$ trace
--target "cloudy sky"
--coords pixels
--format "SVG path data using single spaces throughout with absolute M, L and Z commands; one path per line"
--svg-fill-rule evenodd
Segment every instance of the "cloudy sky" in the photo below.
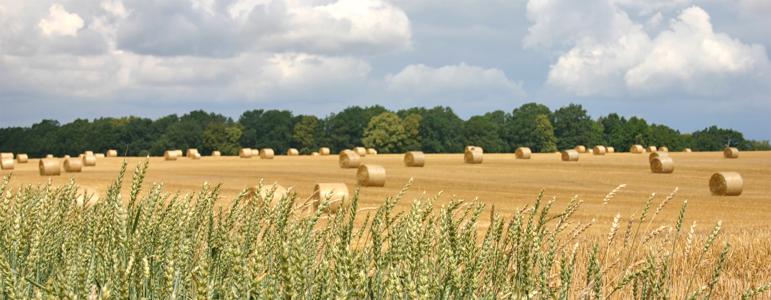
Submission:
M 284 109 L 323 116 L 348 106 L 378 104 L 394 109 L 416 106 L 450 105 L 463 117 L 499 109 L 508 111 L 526 102 L 540 102 L 554 108 L 573 102 L 584 105 L 595 118 L 613 111 L 629 116 L 636 115 L 689 132 L 714 124 L 739 130 L 754 139 L 771 139 L 771 67 L 768 50 L 771 46 L 771 0 L 304 0 L 0 0 L 0 126 L 29 125 L 45 117 L 66 121 L 81 117 L 137 115 L 151 117 L 202 109 L 237 117 L 242 111 L 255 108 Z

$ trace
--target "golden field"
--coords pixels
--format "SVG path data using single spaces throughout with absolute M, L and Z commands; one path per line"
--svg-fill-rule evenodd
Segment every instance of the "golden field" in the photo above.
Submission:
M 579 162 L 561 162 L 559 154 L 534 154 L 530 160 L 518 160 L 511 154 L 485 154 L 482 165 L 463 164 L 463 154 L 443 154 L 427 155 L 425 168 L 406 168 L 402 162 L 402 155 L 383 154 L 363 157 L 363 163 L 383 165 L 388 175 L 386 187 L 363 187 L 360 192 L 360 208 L 379 206 L 387 196 L 394 195 L 413 177 L 414 182 L 405 198 L 409 200 L 423 193 L 430 196 L 443 192 L 438 204 L 446 203 L 454 197 L 469 200 L 477 199 L 506 217 L 510 217 L 515 210 L 531 203 L 540 190 L 544 189 L 547 199 L 557 197 L 551 215 L 558 214 L 575 194 L 585 202 L 573 219 L 582 222 L 597 221 L 589 230 L 588 239 L 604 239 L 616 212 L 622 215 L 622 233 L 627 219 L 632 215 L 639 216 L 650 193 L 657 193 L 650 211 L 654 211 L 661 201 L 677 187 L 677 195 L 645 229 L 650 231 L 662 225 L 673 225 L 683 200 L 689 200 L 684 226 L 685 233 L 696 222 L 697 246 L 718 220 L 722 220 L 722 235 L 711 252 L 719 253 L 725 240 L 732 245 L 730 258 L 717 289 L 718 295 L 729 296 L 733 293 L 771 281 L 771 187 L 771 152 L 742 152 L 739 159 L 726 159 L 718 152 L 670 153 L 675 162 L 674 174 L 652 174 L 649 169 L 647 154 L 618 153 L 601 156 L 581 154 Z M 276 182 L 286 187 L 293 187 L 301 201 L 310 196 L 315 182 L 344 182 L 353 193 L 356 185 L 356 169 L 340 169 L 336 155 L 318 157 L 302 156 L 277 156 L 273 159 L 226 157 L 204 157 L 198 161 L 180 157 L 177 161 L 166 161 L 157 157 L 150 158 L 150 167 L 145 183 L 163 182 L 167 192 L 197 193 L 203 183 L 222 184 L 221 204 L 225 204 L 245 188 L 258 184 L 261 179 L 267 184 Z M 13 171 L 12 185 L 45 183 L 50 179 L 56 184 L 64 184 L 71 178 L 91 192 L 102 193 L 116 176 L 122 162 L 127 159 L 131 168 L 146 158 L 100 158 L 96 167 L 85 167 L 82 173 L 64 173 L 60 176 L 39 177 L 35 158 L 26 164 L 17 164 Z M 738 171 L 744 179 L 744 191 L 740 197 L 717 197 L 709 194 L 708 178 L 717 171 Z M 620 184 L 627 184 L 607 205 L 601 204 L 605 195 Z M 714 261 L 705 261 L 703 271 L 694 276 L 708 279 Z M 674 264 L 674 269 L 686 268 L 693 261 L 683 260 Z M 410 201 L 401 201 L 396 209 L 408 209 Z M 483 230 L 490 218 L 484 216 L 480 223 Z M 682 285 L 685 279 L 679 279 L 675 285 Z M 2 171 L 3 176 L 11 171 Z

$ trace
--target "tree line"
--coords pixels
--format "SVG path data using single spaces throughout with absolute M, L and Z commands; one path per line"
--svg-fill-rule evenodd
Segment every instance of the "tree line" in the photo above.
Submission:
M 197 148 L 205 156 L 217 149 L 226 155 L 235 155 L 241 147 L 261 148 L 268 147 L 282 154 L 289 148 L 297 148 L 303 153 L 309 153 L 323 146 L 329 147 L 334 151 L 360 146 L 373 147 L 384 153 L 397 153 L 417 149 L 429 153 L 461 153 L 466 145 L 476 145 L 484 148 L 486 152 L 511 152 L 519 146 L 529 147 L 535 152 L 551 152 L 580 145 L 591 147 L 595 145 L 613 146 L 619 151 L 628 151 L 631 144 L 666 146 L 673 151 L 691 148 L 696 151 L 718 151 L 729 145 L 744 150 L 770 150 L 769 142 L 746 140 L 740 131 L 713 126 L 691 133 L 682 133 L 665 125 L 651 124 L 639 117 L 626 118 L 614 113 L 593 120 L 581 105 L 571 104 L 552 111 L 546 106 L 535 103 L 527 103 L 509 112 L 495 111 L 463 120 L 449 107 L 418 108 L 390 111 L 381 106 L 350 107 L 322 118 L 311 115 L 294 115 L 291 111 L 254 109 L 245 112 L 236 120 L 219 114 L 196 110 L 180 116 L 173 114 L 155 120 L 133 116 L 117 118 L 78 119 L 64 125 L 54 120 L 44 120 L 29 127 L 10 127 L 0 129 L 0 151 L 27 153 L 35 157 L 47 154 L 62 155 L 75 155 L 86 150 L 102 152 L 108 149 L 117 149 L 121 155 L 137 156 L 160 155 L 167 149 Z

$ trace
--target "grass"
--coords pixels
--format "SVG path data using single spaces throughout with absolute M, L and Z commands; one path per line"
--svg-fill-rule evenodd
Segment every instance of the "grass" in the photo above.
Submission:
M 198 193 L 187 195 L 165 193 L 162 184 L 153 184 L 142 194 L 148 163 L 137 164 L 127 195 L 121 191 L 127 164 L 123 163 L 117 179 L 95 205 L 82 205 L 90 196 L 81 194 L 75 182 L 56 187 L 52 184 L 11 189 L 7 175 L 0 186 L 0 297 L 7 299 L 47 298 L 58 299 L 128 299 L 373 298 L 505 298 L 600 299 L 604 298 L 679 299 L 768 297 L 771 285 L 762 282 L 747 290 L 721 280 L 726 269 L 748 263 L 732 259 L 733 246 L 721 242 L 722 223 L 716 220 L 708 234 L 697 234 L 693 224 L 686 224 L 687 201 L 677 201 L 677 190 L 660 200 L 652 194 L 637 213 L 626 217 L 616 213 L 606 235 L 586 235 L 595 222 L 574 220 L 584 201 L 574 196 L 558 211 L 553 209 L 557 199 L 546 199 L 543 193 L 505 219 L 494 207 L 487 209 L 483 203 L 451 199 L 438 206 L 440 196 L 415 198 L 403 212 L 394 209 L 410 187 L 411 182 L 376 208 L 360 208 L 358 192 L 334 215 L 324 212 L 330 201 L 324 201 L 316 208 L 292 194 L 272 203 L 245 189 L 225 207 L 218 205 L 220 186 L 205 184 Z M 677 218 L 661 225 L 655 220 L 667 205 L 680 205 Z M 602 206 L 606 207 L 625 186 L 620 186 L 605 197 Z M 479 228 L 483 219 L 490 221 L 485 231 Z

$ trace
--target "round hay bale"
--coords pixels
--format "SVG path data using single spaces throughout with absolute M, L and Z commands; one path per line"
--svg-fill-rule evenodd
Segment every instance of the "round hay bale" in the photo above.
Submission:
M 85 151 L 83 154 L 86 156 L 94 156 L 94 152 L 92 151 Z
M 287 151 L 287 155 L 290 156 L 298 156 L 299 154 L 299 153 L 298 149 L 294 148 L 289 148 Z
M 607 154 L 608 153 L 615 153 L 615 148 L 613 147 L 606 147 Z
M 586 146 L 582 145 L 579 145 L 574 148 L 574 150 L 575 150 L 579 153 L 586 153 L 587 151 L 587 150 Z
M 274 157 L 274 150 L 270 148 L 264 148 L 259 151 L 259 155 L 261 159 L 273 159 Z
M 320 156 L 319 152 L 313 152 L 312 151 L 311 156 Z
M 686 148 L 682 151 L 688 153 L 692 152 L 692 149 L 690 148 Z
M 667 146 L 661 146 L 663 147 L 659 147 L 658 150 L 660 152 L 669 152 L 669 150 Z
M 743 188 L 743 180 L 740 174 L 736 172 L 719 172 L 714 174 L 710 177 L 709 184 L 710 190 L 712 195 L 721 196 L 737 196 L 741 195 Z
M 331 151 L 330 148 L 326 147 L 321 147 L 318 152 L 319 152 L 320 155 L 325 156 L 330 155 Z
M 211 156 L 214 157 L 221 157 L 222 155 L 220 151 L 216 150 L 212 152 Z
M 96 157 L 92 155 L 92 156 L 85 155 L 82 159 L 83 165 L 85 167 L 91 167 L 96 166 Z
M 561 153 L 561 157 L 562 161 L 578 161 L 579 159 L 579 153 L 577 150 L 573 149 L 569 149 L 567 150 L 563 150 Z
M 176 151 L 172 150 L 166 150 L 164 153 L 164 159 L 167 161 L 173 161 L 177 160 L 177 155 Z
M 17 157 L 17 162 L 20 163 L 27 163 L 29 158 L 27 154 L 19 154 L 15 157 Z
M 405 153 L 404 158 L 404 162 L 405 166 L 410 167 L 423 167 L 425 164 L 425 155 L 423 152 L 419 151 L 410 151 Z
M 481 147 L 470 145 L 469 145 L 464 148 L 464 153 L 468 151 L 475 151 L 477 149 L 481 149 Z
M 105 155 L 102 153 L 96 153 L 94 156 L 97 158 L 105 158 Z
M 0 153 L 0 159 L 14 159 L 14 154 L 9 152 L 2 152 L 4 153 Z
M 733 147 L 728 147 L 724 149 L 723 154 L 724 158 L 734 159 L 739 157 L 739 151 L 737 148 Z
M 634 144 L 636 145 L 631 146 L 630 151 L 631 153 L 635 153 L 639 154 L 645 152 L 645 150 L 643 146 L 638 144 Z
M 192 158 L 192 159 L 197 160 L 201 159 L 202 155 L 199 153 L 195 153 Z
M 360 157 L 356 152 L 349 150 L 345 150 L 339 154 L 339 164 L 341 168 L 357 168 L 361 165 L 361 161 Z
M 532 154 L 532 152 L 530 148 L 528 147 L 518 147 L 515 152 L 515 155 L 517 159 L 530 159 Z
M 186 157 L 190 158 L 194 158 L 195 156 L 195 154 L 199 153 L 197 149 L 195 148 L 189 148 L 186 153 Z
M 649 154 L 649 163 L 653 161 L 656 158 L 664 157 L 668 156 L 668 153 L 664 152 L 654 152 Z
M 249 189 L 252 194 L 252 196 L 265 202 L 272 205 L 288 195 L 288 190 L 284 187 L 276 183 L 272 185 L 263 185 L 261 189 L 260 186 L 254 186 Z
M 386 177 L 386 171 L 384 167 L 380 165 L 367 164 L 363 164 L 358 168 L 357 173 L 357 180 L 359 185 L 364 186 L 371 186 L 382 187 L 385 185 Z
M 68 158 L 64 160 L 64 171 L 68 173 L 78 173 L 82 171 L 83 163 L 81 159 L 69 158 Z
M 239 151 L 239 157 L 242 158 L 251 158 L 253 154 L 253 150 L 250 148 L 241 148 Z
M 0 169 L 5 170 L 13 170 L 15 167 L 15 162 L 13 158 L 0 158 Z
M 650 166 L 651 172 L 656 173 L 672 173 L 674 170 L 674 163 L 671 157 L 667 156 L 662 156 L 654 158 L 650 161 Z
M 464 154 L 464 162 L 468 164 L 481 164 L 483 161 L 483 149 L 480 147 L 475 147 L 471 148 L 467 148 L 467 149 Z
M 50 158 L 48 159 L 53 158 L 54 158 L 54 155 L 50 154 L 47 154 L 45 158 Z
M 61 168 L 58 160 L 50 158 L 45 159 L 41 159 L 39 162 L 39 172 L 41 176 L 58 176 L 61 172 Z
M 651 152 L 657 152 L 657 147 L 655 146 L 649 146 L 646 148 L 647 152 L 653 153 Z
M 349 192 L 347 186 L 343 183 L 319 183 L 315 185 L 312 200 L 314 204 L 314 209 L 318 209 L 319 205 L 324 201 L 330 201 L 329 205 L 326 210 L 328 213 L 336 213 L 340 208 L 345 200 L 349 198 Z
M 367 148 L 366 152 L 368 156 L 369 155 L 377 155 L 378 153 L 376 149 L 372 148 Z
M 118 153 L 117 150 L 113 149 L 108 149 L 106 153 L 106 157 L 118 157 Z
M 595 145 L 592 150 L 593 155 L 604 155 L 607 153 L 607 149 L 605 146 L 599 145 Z
M 66 159 L 70 158 L 72 156 L 68 155 L 64 155 L 63 158 Z M 82 158 L 82 156 L 79 156 L 79 158 Z
M 365 157 L 367 153 L 366 148 L 362 147 L 356 147 L 352 150 L 355 152 L 360 156 Z

